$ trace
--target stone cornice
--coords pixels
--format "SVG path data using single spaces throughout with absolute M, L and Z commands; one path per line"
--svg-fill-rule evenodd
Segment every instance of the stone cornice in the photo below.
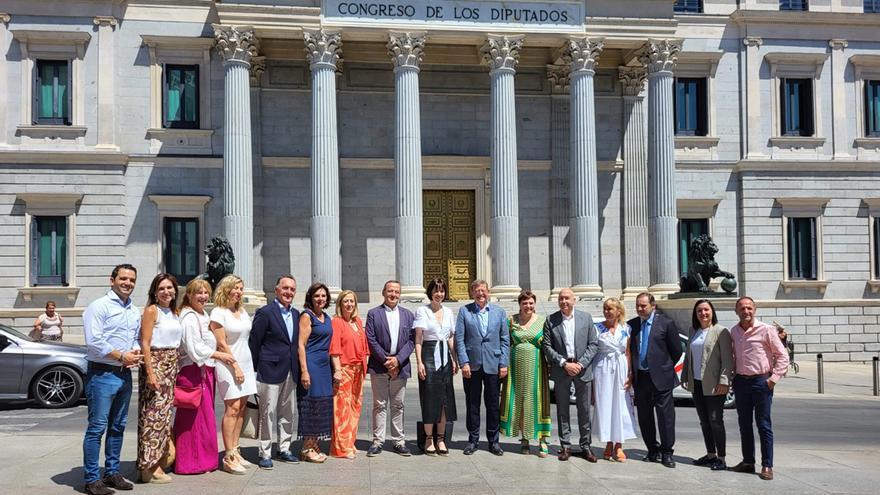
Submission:
M 203 37 L 167 36 L 163 36 L 142 34 L 141 37 L 143 44 L 148 47 L 179 49 L 202 49 L 211 48 L 215 42 L 215 38 Z
M 522 47 L 524 36 L 520 35 L 513 36 L 489 34 L 485 43 L 480 49 L 480 53 L 490 69 L 490 73 L 497 71 L 515 71 L 519 57 L 519 53 Z
M 644 67 L 627 67 L 623 66 L 618 68 L 618 79 L 622 85 L 623 95 L 633 97 L 638 96 L 643 91 L 645 82 L 647 78 L 647 69 Z
M 125 165 L 128 160 L 128 154 L 113 152 L 85 151 L 45 151 L 27 150 L 25 151 L 0 151 L 0 164 L 21 164 L 44 165 Z
M 32 43 L 37 43 L 57 45 L 68 45 L 75 44 L 80 46 L 84 45 L 91 39 L 91 35 L 87 32 L 81 31 L 56 31 L 30 30 L 12 29 L 13 38 L 21 42 Z
M 312 70 L 322 66 L 337 69 L 337 64 L 341 58 L 342 38 L 339 32 L 328 31 L 321 29 L 317 30 L 304 30 L 303 34 L 305 45 L 306 60 L 310 63 Z
M 876 26 L 880 29 L 880 16 L 872 15 L 865 15 L 861 13 L 825 12 L 805 11 L 801 12 L 795 11 L 744 10 L 740 9 L 731 14 L 730 19 L 735 23 L 743 25 L 751 24 L 792 25 L 814 25 L 863 26 Z
M 678 55 L 681 50 L 682 40 L 678 39 L 649 39 L 642 49 L 639 55 L 640 62 L 648 68 L 648 74 L 672 71 L 677 61 Z
M 604 47 L 604 39 L 598 39 L 582 38 L 569 40 L 567 48 L 563 56 L 563 60 L 567 63 L 571 65 L 571 75 L 576 75 L 580 72 L 590 72 L 594 73 L 595 69 L 598 64 L 598 59 Z
M 215 24 L 213 25 L 215 36 L 216 47 L 218 54 L 224 59 L 224 64 L 236 62 L 239 63 L 250 64 L 251 58 L 257 56 L 259 52 L 259 41 L 252 26 L 226 26 Z
M 418 70 L 423 58 L 424 47 L 426 42 L 426 36 L 422 33 L 406 33 L 391 32 L 389 35 L 389 40 L 386 46 L 393 63 L 395 71 L 399 69 L 409 69 Z

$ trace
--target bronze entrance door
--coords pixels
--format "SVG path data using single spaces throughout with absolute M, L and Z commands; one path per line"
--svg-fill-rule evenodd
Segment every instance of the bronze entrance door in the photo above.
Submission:
M 475 197 L 475 192 L 471 190 L 423 190 L 424 258 L 424 277 L 426 285 L 433 278 L 440 277 L 447 281 L 448 290 L 447 299 L 454 301 L 469 299 L 469 285 L 476 277 Z

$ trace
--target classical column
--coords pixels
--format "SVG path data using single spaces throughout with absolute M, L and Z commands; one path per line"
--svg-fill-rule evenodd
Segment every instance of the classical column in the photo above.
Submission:
M 254 288 L 261 292 L 264 288 L 263 255 L 264 239 L 263 234 L 265 213 L 271 200 L 264 190 L 261 141 L 262 143 L 261 85 L 262 75 L 265 71 L 266 65 L 266 56 L 257 56 L 251 58 L 250 77 L 250 103 L 251 107 L 252 151 L 253 175 L 254 207 L 257 213 L 254 217 L 253 228 L 253 246 Z
M 680 40 L 652 40 L 645 45 L 640 57 L 642 62 L 648 69 L 648 191 L 650 292 L 664 295 L 679 291 L 677 217 L 675 183 L 675 165 L 673 87 L 673 69 L 682 44 Z
M 115 72 L 114 67 L 114 45 L 113 32 L 117 24 L 116 18 L 111 16 L 97 16 L 92 21 L 98 28 L 98 64 L 101 69 L 98 71 L 97 92 L 97 108 L 98 112 L 97 125 L 97 139 L 96 148 L 119 150 L 115 143 L 115 117 L 116 107 L 114 85 Z
M 520 259 L 519 254 L 518 179 L 514 78 L 523 36 L 490 35 L 480 50 L 490 69 L 491 85 L 491 141 L 490 145 L 492 204 L 492 244 L 493 281 L 492 296 L 500 300 L 514 300 L 521 290 L 519 286 Z
M 0 148 L 5 147 L 7 142 L 7 106 L 11 91 L 8 90 L 0 91 Z M 7 12 L 0 12 L 0 53 L 7 53 L 9 45 L 8 27 L 11 17 Z M 0 81 L 7 81 L 7 66 L 6 57 L 0 57 Z
M 746 138 L 745 158 L 758 158 L 765 157 L 765 148 L 766 138 L 762 141 L 762 123 L 761 86 L 760 70 L 762 59 L 759 52 L 762 44 L 762 37 L 745 37 L 742 42 L 745 48 L 746 70 L 746 76 L 743 81 L 745 88 L 746 114 L 744 134 Z
M 551 300 L 555 300 L 560 290 L 571 286 L 571 247 L 567 241 L 570 230 L 570 202 L 569 198 L 570 154 L 571 150 L 570 139 L 569 79 L 570 67 L 566 65 L 547 65 L 547 76 L 551 86 L 551 201 L 550 205 L 551 215 L 552 281 Z
M 395 224 L 396 242 L 395 248 L 396 276 L 401 284 L 401 298 L 405 301 L 422 301 L 426 298 L 423 281 L 422 173 L 419 93 L 418 77 L 425 43 L 424 34 L 390 33 L 387 47 L 394 65 L 395 87 L 395 160 L 396 212 Z
M 341 291 L 341 263 L 339 179 L 336 92 L 336 65 L 341 56 L 342 39 L 340 33 L 321 30 L 305 30 L 304 35 L 306 56 L 312 72 L 312 138 L 311 161 L 311 251 L 312 279 L 326 284 L 334 296 Z
M 223 60 L 224 72 L 224 126 L 223 183 L 224 234 L 230 243 L 235 257 L 235 272 L 244 281 L 246 297 L 256 295 L 253 272 L 253 184 L 252 145 L 249 84 L 251 59 L 258 54 L 259 43 L 251 26 L 227 26 L 214 24 L 216 48 Z
M 641 292 L 647 291 L 650 282 L 648 260 L 647 156 L 644 99 L 641 95 L 648 71 L 643 67 L 619 67 L 619 80 L 623 89 L 624 117 L 623 157 L 624 209 L 624 298 L 632 298 Z
M 848 44 L 847 40 L 839 39 L 833 39 L 828 42 L 831 49 L 831 71 L 832 105 L 833 124 L 832 128 L 833 150 L 833 159 L 852 159 L 848 150 L 852 143 L 848 138 L 847 127 L 848 117 L 845 88 L 845 70 L 847 59 L 844 51 Z
M 564 59 L 570 63 L 570 117 L 571 175 L 569 180 L 571 204 L 572 290 L 581 299 L 587 298 L 598 299 L 604 296 L 599 281 L 598 185 L 596 155 L 596 125 L 594 95 L 594 76 L 598 58 L 604 46 L 604 41 L 585 38 L 570 41 Z

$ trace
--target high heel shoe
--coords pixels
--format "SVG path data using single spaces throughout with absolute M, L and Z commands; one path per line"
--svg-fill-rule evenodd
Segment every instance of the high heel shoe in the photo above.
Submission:
M 521 446 L 520 450 L 521 454 L 526 455 L 530 454 L 529 445 L 529 441 L 526 439 L 521 439 Z
M 445 448 L 445 432 L 442 433 L 438 432 L 435 438 L 435 442 L 437 454 L 441 456 L 447 456 L 449 452 L 447 448 Z M 444 448 L 440 448 L 440 442 L 444 442 L 443 443 Z
M 428 456 L 433 456 L 437 454 L 434 436 L 432 435 L 426 437 L 425 444 L 423 449 L 423 453 Z

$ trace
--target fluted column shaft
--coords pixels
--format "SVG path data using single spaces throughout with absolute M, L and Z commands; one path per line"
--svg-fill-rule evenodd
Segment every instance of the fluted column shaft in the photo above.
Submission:
M 424 36 L 414 36 L 409 33 L 391 33 L 388 48 L 394 64 L 395 86 L 395 171 L 396 205 L 395 231 L 396 237 L 395 251 L 396 275 L 401 284 L 401 299 L 408 301 L 422 301 L 425 297 L 423 274 L 422 172 L 419 91 L 419 66 L 425 41 Z
M 571 170 L 570 186 L 571 212 L 570 231 L 572 247 L 572 290 L 579 298 L 601 298 L 603 294 L 599 281 L 598 185 L 596 155 L 594 87 L 595 65 L 604 45 L 603 41 L 582 40 L 570 40 L 566 58 L 571 64 L 570 85 L 570 124 Z
M 623 88 L 624 118 L 624 142 L 623 149 L 624 171 L 623 175 L 624 189 L 624 238 L 625 274 L 624 297 L 633 297 L 639 293 L 647 290 L 650 283 L 648 247 L 647 168 L 646 128 L 644 99 L 640 94 L 645 85 L 646 69 L 642 67 L 629 68 L 621 67 L 619 75 Z
M 258 53 L 259 46 L 252 27 L 226 26 L 215 25 L 216 48 L 224 60 L 224 142 L 223 163 L 224 233 L 232 247 L 235 258 L 235 272 L 244 282 L 245 290 L 253 292 L 254 287 L 253 266 L 253 183 L 250 96 L 250 59 Z
M 678 255 L 677 246 L 678 234 L 675 183 L 674 111 L 673 102 L 673 69 L 680 47 L 680 40 L 649 40 L 642 55 L 643 62 L 648 68 L 648 203 L 649 225 L 649 261 L 651 280 L 650 290 L 663 295 L 679 290 Z
M 570 213 L 571 209 L 569 199 L 570 158 L 571 147 L 570 142 L 570 97 L 566 94 L 569 90 L 569 67 L 562 65 L 547 65 L 547 75 L 552 87 L 551 106 L 551 149 L 552 165 L 551 186 L 552 270 L 552 281 L 551 300 L 555 300 L 560 290 L 571 286 L 571 246 L 567 241 L 570 229 Z
M 492 227 L 493 297 L 503 300 L 515 299 L 521 290 L 519 286 L 519 234 L 517 148 L 514 75 L 519 53 L 522 43 L 522 37 L 490 36 L 481 51 L 490 68 L 491 86 L 491 141 L 490 148 L 492 203 L 491 223 Z
M 341 38 L 339 34 L 319 30 L 304 32 L 306 54 L 310 64 L 312 79 L 312 136 L 311 159 L 311 216 L 310 220 L 312 279 L 326 284 L 334 297 L 341 289 L 341 259 L 338 150 L 336 92 L 336 65 L 341 53 Z

